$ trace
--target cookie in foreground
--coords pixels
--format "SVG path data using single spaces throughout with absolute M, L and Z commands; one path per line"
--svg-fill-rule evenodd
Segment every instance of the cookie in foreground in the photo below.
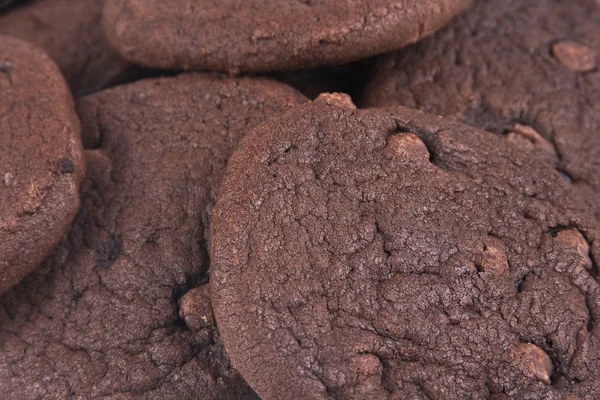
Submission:
M 319 399 L 506 398 L 593 398 L 600 396 L 600 327 L 600 286 L 596 261 L 600 253 L 600 225 L 580 197 L 553 167 L 521 150 L 503 137 L 407 108 L 356 110 L 347 96 L 333 93 L 268 120 L 246 137 L 230 161 L 211 220 L 211 294 L 216 321 L 232 364 L 264 400 L 287 398 Z

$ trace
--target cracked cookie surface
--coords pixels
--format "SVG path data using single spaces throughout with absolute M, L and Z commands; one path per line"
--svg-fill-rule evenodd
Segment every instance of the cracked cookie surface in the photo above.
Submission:
M 346 96 L 326 95 L 265 122 L 245 138 L 230 160 L 211 219 L 211 296 L 217 325 L 233 365 L 264 400 L 284 398 L 323 399 L 506 399 L 510 398 L 591 399 L 600 397 L 600 287 L 596 262 L 600 252 L 600 227 L 571 186 L 551 167 L 499 137 L 471 127 L 404 108 L 357 110 Z
M 184 74 L 177 77 L 146 80 L 103 91 L 83 99 L 78 103 L 88 164 L 88 176 L 82 188 L 82 208 L 68 236 L 41 268 L 0 299 L 0 398 L 25 399 L 243 399 L 253 393 L 227 361 L 215 327 L 197 324 L 210 305 L 199 304 L 206 296 L 185 295 L 187 291 L 203 283 L 207 277 L 208 261 L 204 235 L 212 200 L 229 154 L 246 131 L 270 116 L 303 101 L 304 97 L 287 86 L 269 80 L 225 79 L 203 74 Z
M 0 295 L 36 268 L 51 251 L 68 229 L 79 207 L 79 187 L 85 172 L 79 125 L 70 92 L 57 67 L 43 51 L 36 46 L 8 36 L 0 36 Z
M 43 48 L 58 65 L 76 97 L 82 96 L 102 89 L 123 80 L 131 72 L 132 66 L 111 49 L 103 34 L 101 20 L 105 0 L 74 1 L 70 0 L 33 0 L 0 16 L 0 34 L 10 35 L 37 44 Z
M 554 150 L 553 165 L 577 186 L 577 190 L 589 192 L 590 206 L 596 208 L 596 215 L 600 221 L 600 207 L 596 197 L 600 191 L 600 109 L 600 5 L 596 0 L 543 0 L 539 1 L 515 0 L 479 1 L 432 37 L 418 44 L 380 59 L 364 94 L 364 105 L 368 107 L 401 105 L 457 119 L 468 124 L 500 134 L 512 132 L 518 124 L 536 131 Z
M 166 2 L 159 0 L 109 0 L 105 9 L 104 23 L 108 38 L 123 57 L 139 65 L 149 67 L 170 69 L 227 71 L 232 73 L 277 71 L 340 64 L 397 49 L 428 36 L 445 24 L 472 0 L 449 0 L 400 2 L 387 0 L 346 0 L 342 1 L 318 0 L 278 0 L 274 1 L 254 0 L 225 0 L 217 2 L 205 0 L 181 0 Z

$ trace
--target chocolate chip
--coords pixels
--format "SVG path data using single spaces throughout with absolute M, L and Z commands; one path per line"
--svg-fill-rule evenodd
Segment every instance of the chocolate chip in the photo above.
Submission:
M 391 150 L 393 154 L 402 159 L 409 160 L 412 162 L 428 163 L 430 159 L 430 153 L 426 145 L 419 137 L 412 133 L 403 133 L 390 136 L 387 141 L 387 148 Z
M 554 245 L 557 257 L 564 260 L 556 265 L 556 270 L 562 273 L 567 274 L 571 277 L 572 282 L 576 284 L 585 294 L 590 290 L 588 278 L 597 279 L 597 268 L 590 255 L 590 250 L 588 242 L 579 230 L 573 228 L 559 231 L 554 238 Z
M 383 366 L 380 360 L 376 355 L 370 354 L 362 354 L 355 357 L 350 361 L 353 368 L 358 374 L 366 376 L 376 375 L 380 376 L 383 370 Z
M 61 174 L 72 174 L 75 172 L 75 168 L 73 162 L 68 158 L 63 158 L 59 161 L 59 165 Z
M 580 258 L 582 264 L 587 271 L 591 271 L 593 263 L 592 262 L 589 255 L 589 247 L 588 243 L 581 233 L 576 229 L 569 229 L 558 232 L 555 240 L 559 240 L 561 242 L 566 246 L 575 250 Z
M 188 327 L 193 331 L 199 331 L 206 328 L 210 328 L 214 323 L 214 318 L 210 298 L 210 287 L 208 283 L 197 288 L 192 289 L 185 294 L 181 299 L 180 302 L 179 316 L 183 319 Z
M 555 159 L 557 156 L 554 146 L 533 128 L 527 125 L 516 124 L 510 132 L 508 133 L 507 138 L 510 142 L 514 143 L 523 148 L 528 148 L 532 150 L 539 150 L 544 152 Z
M 484 246 L 483 257 L 481 263 L 481 271 L 488 272 L 495 276 L 499 276 L 504 275 L 508 272 L 509 266 L 507 256 L 505 250 L 499 245 L 493 244 L 489 244 Z
M 315 101 L 344 108 L 353 109 L 357 109 L 353 102 L 349 95 L 342 93 L 324 93 L 319 95 Z
M 512 349 L 511 356 L 517 367 L 524 375 L 531 378 L 535 378 L 547 385 L 551 384 L 550 378 L 552 373 L 553 367 L 551 360 L 546 353 L 539 347 L 530 343 L 521 343 Z
M 596 68 L 596 59 L 597 55 L 593 49 L 581 43 L 571 40 L 563 40 L 553 44 L 552 51 L 553 55 L 563 64 L 568 68 L 574 71 L 581 72 L 585 72 L 590 71 Z

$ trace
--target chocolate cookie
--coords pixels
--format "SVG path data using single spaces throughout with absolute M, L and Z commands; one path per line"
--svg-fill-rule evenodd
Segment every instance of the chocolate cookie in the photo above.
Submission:
M 31 399 L 239 399 L 252 393 L 227 360 L 213 325 L 199 323 L 210 308 L 204 286 L 207 277 L 208 259 L 204 235 L 213 196 L 230 152 L 246 131 L 273 114 L 303 101 L 303 97 L 289 87 L 268 80 L 224 79 L 198 73 L 175 77 L 140 81 L 100 92 L 84 99 L 79 104 L 86 147 L 95 149 L 88 151 L 89 174 L 83 189 L 82 209 L 68 237 L 41 268 L 0 299 L 0 398 Z
M 12 6 L 19 1 L 11 0 L 0 0 L 0 12 Z
M 596 207 L 596 214 L 600 219 L 600 207 L 597 199 L 600 187 L 600 104 L 600 3 L 595 0 L 542 0 L 538 1 L 514 0 L 480 1 L 433 37 L 419 44 L 381 59 L 365 92 L 364 106 L 403 105 L 454 118 L 499 134 L 521 133 L 524 128 L 529 132 L 522 142 L 542 143 L 543 155 L 550 152 L 553 164 L 578 186 L 578 190 L 595 192 L 591 197 L 590 205 Z
M 79 125 L 70 92 L 57 67 L 41 49 L 20 40 L 6 36 L 0 36 L 0 294 L 17 283 L 39 265 L 52 250 L 69 227 L 79 208 L 79 187 L 85 172 Z
M 39 45 L 47 52 L 58 65 L 76 97 L 91 93 L 116 83 L 126 78 L 131 70 L 130 64 L 120 58 L 109 46 L 104 37 L 101 26 L 101 18 L 105 0 L 74 1 L 70 0 L 35 0 L 28 4 L 24 5 L 0 16 L 0 33 L 14 36 Z
M 274 73 L 266 75 L 283 82 L 295 88 L 308 98 L 313 100 L 323 93 L 342 92 L 359 99 L 374 63 L 375 58 L 370 59 L 334 67 L 327 67 L 304 70 Z
M 405 108 L 357 110 L 344 95 L 325 95 L 309 105 L 300 106 L 255 128 L 231 158 L 212 217 L 210 250 L 211 260 L 211 298 L 222 339 L 234 366 L 264 400 L 286 398 L 319 399 L 506 399 L 600 399 L 600 285 L 596 261 L 600 253 L 600 225 L 556 170 L 490 133 Z
M 133 0 L 108 0 L 105 10 L 104 24 L 108 39 L 124 58 L 142 66 L 169 69 L 230 71 L 229 73 L 279 71 L 345 63 L 403 47 L 433 33 L 464 8 L 472 0 L 427 0 L 416 2 L 402 2 L 387 0 L 361 0 L 347 1 L 342 4 L 325 0 L 307 0 L 266 2 L 262 0 L 229 0 L 216 2 L 204 0 L 178 0 L 167 2 L 160 0 L 137 1 Z

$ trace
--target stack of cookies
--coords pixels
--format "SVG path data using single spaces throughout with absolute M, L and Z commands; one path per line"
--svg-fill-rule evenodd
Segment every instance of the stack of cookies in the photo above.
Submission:
M 268 0 L 0 0 L 0 400 L 95 399 L 311 400 L 346 399 L 499 399 L 600 400 L 600 2 L 596 0 Z

